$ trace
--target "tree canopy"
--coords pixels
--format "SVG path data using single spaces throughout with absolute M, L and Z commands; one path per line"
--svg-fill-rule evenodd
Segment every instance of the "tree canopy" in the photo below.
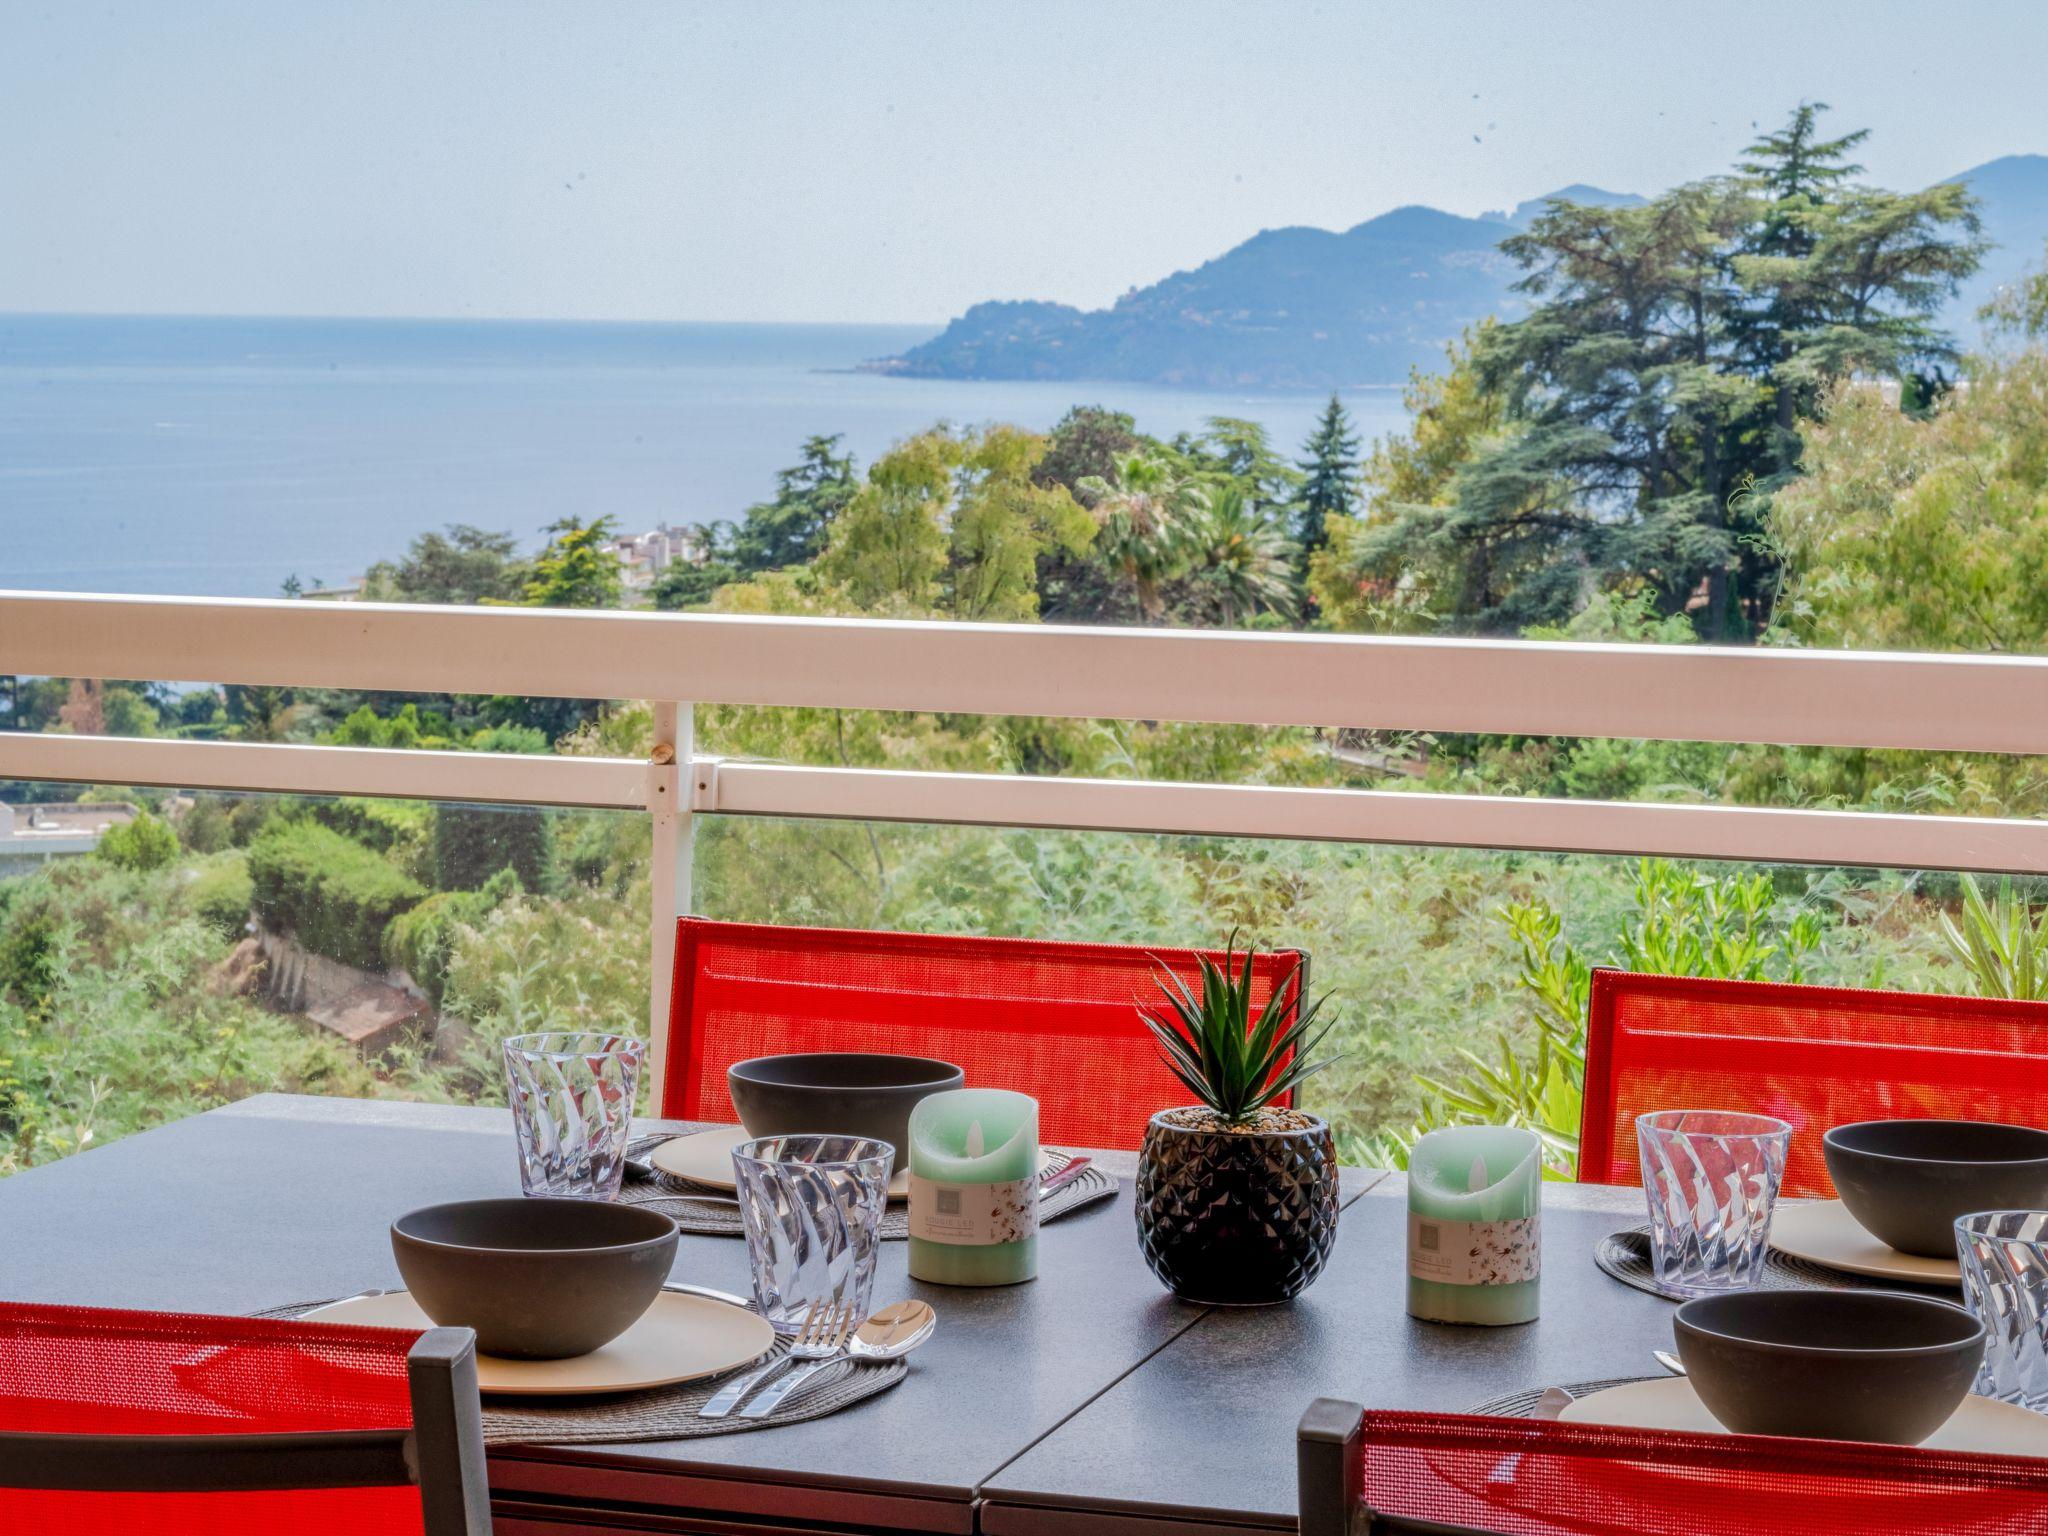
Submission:
M 518 602 L 522 606 L 557 608 L 598 608 L 618 606 L 624 591 L 620 559 L 610 546 L 615 533 L 615 520 L 607 515 L 586 523 L 571 515 L 548 525 L 549 540 L 526 573 Z
M 1873 387 L 1840 384 L 1826 401 L 1825 420 L 1808 428 L 1807 473 L 1777 496 L 1773 518 L 1793 572 L 1782 622 L 1789 638 L 1832 647 L 2039 654 L 2048 650 L 2048 356 L 2030 351 L 1980 367 L 1931 419 L 1913 419 Z
M 749 508 L 732 544 L 732 560 L 742 575 L 799 565 L 816 558 L 824 550 L 833 523 L 854 496 L 858 483 L 853 456 L 839 452 L 842 435 L 813 435 L 803 443 L 798 463 L 777 473 L 777 494 L 769 501 Z
M 1376 498 L 1365 529 L 1345 534 L 1347 569 L 1325 568 L 1324 585 L 1363 587 L 1411 560 L 1429 573 L 1439 621 L 1482 632 L 1563 620 L 1595 589 L 1620 583 L 1651 590 L 1665 612 L 1688 612 L 1707 638 L 1747 638 L 1768 624 L 1780 565 L 1766 521 L 1771 496 L 1800 469 L 1800 421 L 1835 380 L 1934 373 L 1954 362 L 1955 346 L 1931 321 L 1936 307 L 1978 263 L 1983 248 L 1972 198 L 1957 184 L 1902 194 L 1862 186 L 1848 157 L 1863 136 L 1818 137 L 1816 103 L 1752 146 L 1731 175 L 1682 186 L 1638 207 L 1592 207 L 1556 201 L 1501 248 L 1522 266 L 1530 313 L 1480 330 L 1447 376 L 1437 426 L 1454 403 L 1469 418 L 1474 394 L 1488 397 L 1499 421 L 1456 435 L 1470 451 L 1426 499 Z
M 444 532 L 427 532 L 414 539 L 404 559 L 372 565 L 365 578 L 365 596 L 376 600 L 467 605 L 493 601 L 510 603 L 519 596 L 524 580 L 516 539 L 509 533 L 489 531 L 466 524 L 453 524 Z

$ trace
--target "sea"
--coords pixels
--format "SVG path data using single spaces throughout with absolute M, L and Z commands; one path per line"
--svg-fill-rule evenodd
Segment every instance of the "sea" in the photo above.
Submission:
M 304 586 L 347 587 L 375 561 L 400 557 L 417 534 L 458 522 L 511 533 L 530 549 L 557 518 L 612 516 L 622 531 L 740 517 L 813 434 L 839 434 L 863 466 L 896 441 L 939 422 L 1049 428 L 1074 404 L 1096 404 L 1130 412 L 1143 431 L 1167 437 L 1222 414 L 1260 421 L 1283 453 L 1297 454 L 1323 405 L 1322 395 L 1276 391 L 1185 390 L 1132 384 L 915 380 L 855 371 L 860 362 L 900 352 L 935 333 L 921 326 L 0 315 L 0 587 L 207 596 L 274 596 L 293 576 Z M 1346 404 L 1367 440 L 1406 425 L 1398 387 L 1347 390 Z

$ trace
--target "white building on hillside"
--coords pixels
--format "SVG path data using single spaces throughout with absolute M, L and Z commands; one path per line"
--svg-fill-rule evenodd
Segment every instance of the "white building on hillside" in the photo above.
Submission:
M 668 565 L 677 561 L 696 563 L 704 559 L 707 552 L 702 530 L 694 526 L 677 526 L 664 524 L 644 533 L 619 535 L 610 545 L 623 567 L 625 587 L 629 595 L 644 592 Z
M 50 858 L 91 852 L 108 827 L 133 821 L 138 813 L 136 807 L 125 802 L 95 803 L 68 802 L 19 805 L 0 802 L 0 877 L 23 873 Z

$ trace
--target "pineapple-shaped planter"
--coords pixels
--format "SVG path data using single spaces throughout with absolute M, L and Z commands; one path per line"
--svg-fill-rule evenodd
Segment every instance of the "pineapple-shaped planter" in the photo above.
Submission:
M 1200 999 L 1169 974 L 1161 979 L 1168 1007 L 1144 1012 L 1170 1069 L 1200 1100 L 1197 1105 L 1157 1113 L 1149 1123 L 1140 1156 L 1135 1203 L 1141 1248 L 1153 1272 L 1182 1299 L 1209 1304 L 1261 1305 L 1286 1301 L 1319 1276 L 1334 1245 L 1338 1215 L 1337 1166 L 1329 1125 L 1315 1115 L 1274 1107 L 1273 1102 L 1329 1062 L 1310 1056 L 1331 1025 L 1317 1022 L 1322 999 L 1289 1018 L 1299 975 L 1280 984 L 1255 1022 L 1251 1016 L 1251 954 L 1236 968 L 1234 942 L 1221 969 L 1204 958 Z

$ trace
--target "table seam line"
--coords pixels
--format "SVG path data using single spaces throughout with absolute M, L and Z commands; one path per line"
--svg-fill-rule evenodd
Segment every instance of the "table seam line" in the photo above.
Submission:
M 1205 1307 L 1194 1317 L 1118 1374 L 1082 1400 L 973 1484 L 970 1504 L 978 1531 L 981 1506 L 986 1502 L 983 1490 L 1008 1467 L 1020 1461 L 1090 1407 L 1214 1315 L 1217 1308 Z M 1391 1170 L 1375 1170 L 1376 1176 L 1339 1204 L 1340 1216 L 1386 1177 Z
M 1060 1416 L 1044 1430 L 1008 1456 L 987 1474 L 973 1482 L 970 1504 L 978 1531 L 984 1486 L 1009 1466 L 1018 1462 L 1087 1409 L 1215 1313 L 1215 1308 L 1205 1307 L 1153 1348 Z

